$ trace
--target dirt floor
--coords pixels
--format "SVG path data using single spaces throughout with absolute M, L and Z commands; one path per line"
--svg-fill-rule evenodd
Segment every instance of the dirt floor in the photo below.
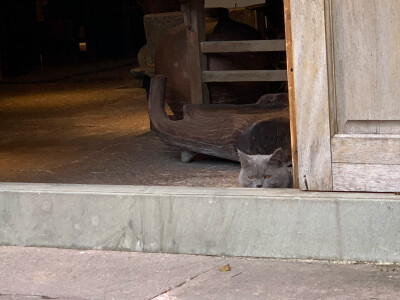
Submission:
M 39 83 L 22 83 L 24 79 L 18 79 L 19 83 L 0 82 L 0 181 L 5 182 L 76 183 L 105 184 L 209 186 L 223 187 L 238 186 L 238 174 L 241 166 L 235 162 L 200 155 L 193 163 L 182 163 L 180 159 L 180 151 L 163 143 L 150 129 L 145 90 L 140 87 L 140 82 L 129 73 L 133 65 L 126 64 L 105 70 L 89 72 L 82 76 L 70 71 L 71 76 L 51 82 L 51 76 L 37 76 L 46 79 Z M 34 82 L 35 74 L 29 74 L 29 80 Z M 55 78 L 63 78 L 58 74 Z

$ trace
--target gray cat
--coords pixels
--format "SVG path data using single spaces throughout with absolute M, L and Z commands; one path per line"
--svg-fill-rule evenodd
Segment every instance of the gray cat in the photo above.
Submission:
M 285 166 L 283 150 L 279 148 L 272 155 L 249 155 L 238 150 L 238 154 L 241 164 L 241 170 L 239 176 L 240 187 L 274 188 L 288 188 L 293 186 L 292 175 L 291 168 Z

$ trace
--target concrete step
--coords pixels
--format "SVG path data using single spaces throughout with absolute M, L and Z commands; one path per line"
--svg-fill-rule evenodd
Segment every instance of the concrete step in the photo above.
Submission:
M 190 254 L 283 258 L 316 259 L 343 261 L 372 261 L 394 263 L 400 262 L 400 194 L 304 192 L 293 189 L 198 188 L 188 187 L 79 185 L 3 183 L 0 186 L 0 245 L 31 246 L 86 249 L 93 249 Z

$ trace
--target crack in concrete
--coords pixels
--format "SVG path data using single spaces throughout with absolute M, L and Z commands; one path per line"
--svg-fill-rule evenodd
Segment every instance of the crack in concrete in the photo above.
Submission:
M 47 299 L 59 299 L 62 297 L 54 297 L 43 295 L 38 295 L 20 294 L 6 294 L 0 293 L 0 298 L 5 297 L 25 297 L 30 298 Z
M 137 235 L 135 234 L 134 225 L 133 227 L 134 212 L 134 208 L 136 204 L 137 200 L 134 200 L 132 204 L 130 205 L 129 210 L 131 212 L 126 226 L 123 227 L 121 236 L 120 237 L 117 242 L 116 246 L 115 246 L 114 250 L 124 249 L 124 245 L 126 241 L 128 230 L 130 230 L 131 234 L 131 239 L 132 237 L 131 243 L 132 245 L 132 239 L 133 240 L 135 236 L 137 239 Z
M 15 293 L 13 294 L 8 294 L 0 293 L 0 298 L 1 300 L 4 296 L 5 299 L 9 299 L 9 297 L 21 297 L 33 299 L 69 299 L 80 300 L 78 299 L 84 300 L 88 298 L 78 298 L 75 296 L 56 296 L 40 295 L 22 294 Z
M 193 276 L 178 284 L 174 286 L 170 287 L 164 291 L 151 298 L 147 299 L 149 300 L 153 300 L 167 293 L 183 286 L 189 282 L 206 273 L 214 269 L 215 267 L 214 265 L 213 267 L 202 272 Z

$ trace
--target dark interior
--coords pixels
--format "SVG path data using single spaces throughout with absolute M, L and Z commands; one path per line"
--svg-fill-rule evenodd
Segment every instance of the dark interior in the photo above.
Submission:
M 141 0 L 2 0 L 0 10 L 0 181 L 117 184 L 209 186 L 238 186 L 239 163 L 206 155 L 199 155 L 190 163 L 181 163 L 179 149 L 164 144 L 151 129 L 147 108 L 147 101 L 143 78 L 133 77 L 131 70 L 138 66 L 137 54 L 146 43 L 143 15 L 180 10 L 180 1 Z M 283 37 L 284 33 L 282 1 L 267 1 L 264 9 L 268 16 L 267 34 L 273 38 Z M 282 84 L 277 84 L 277 89 L 282 89 Z

